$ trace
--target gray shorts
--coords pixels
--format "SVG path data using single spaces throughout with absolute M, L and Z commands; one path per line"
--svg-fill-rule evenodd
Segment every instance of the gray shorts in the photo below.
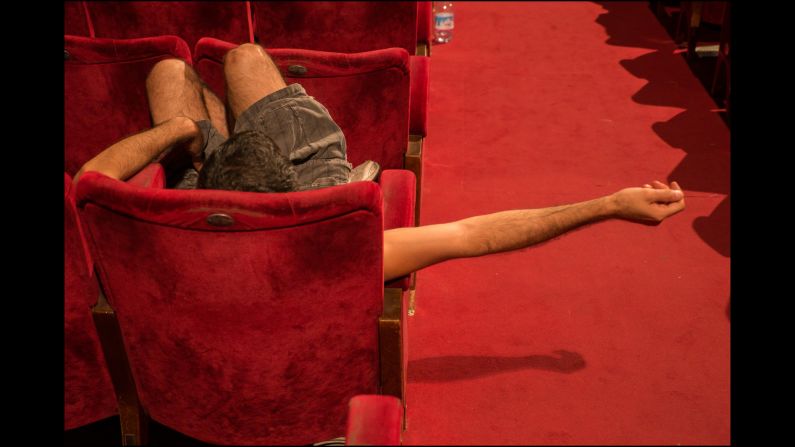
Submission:
M 292 84 L 262 98 L 244 111 L 236 121 L 233 133 L 251 130 L 260 130 L 273 139 L 281 151 L 294 165 L 298 178 L 299 190 L 306 190 L 348 183 L 351 167 L 346 158 L 346 140 L 339 126 L 334 122 L 326 108 L 312 97 L 307 95 L 301 84 Z M 217 150 L 226 140 L 212 125 L 208 120 L 197 122 L 205 137 L 205 158 Z M 184 180 L 175 187 L 190 188 L 196 182 L 187 179 L 197 176 L 188 172 Z

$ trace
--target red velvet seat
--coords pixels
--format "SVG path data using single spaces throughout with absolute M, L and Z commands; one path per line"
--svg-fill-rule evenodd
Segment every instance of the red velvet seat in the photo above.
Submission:
M 429 76 L 429 61 L 432 20 L 431 2 L 329 2 L 315 1 L 287 2 L 253 1 L 251 5 L 255 40 L 268 48 L 294 48 L 343 53 L 357 53 L 395 47 L 404 48 L 411 55 L 412 97 L 410 133 L 414 135 L 426 136 L 427 106 L 427 80 Z
M 393 48 L 361 53 L 349 54 L 293 49 L 267 48 L 288 83 L 299 83 L 304 86 L 308 94 L 315 97 L 327 108 L 346 136 L 349 160 L 355 165 L 369 159 L 379 162 L 384 170 L 406 168 L 415 172 L 419 188 L 421 170 L 422 136 L 412 137 L 413 144 L 409 145 L 410 75 L 412 71 L 407 53 L 401 49 Z M 226 97 L 222 66 L 224 55 L 237 45 L 206 37 L 198 42 L 195 53 L 195 68 L 210 87 L 221 97 Z M 418 89 L 418 97 L 426 96 L 421 102 L 427 101 L 427 82 Z
M 64 173 L 64 220 L 65 234 L 64 259 L 65 263 L 64 328 L 65 355 L 64 376 L 64 430 L 76 428 L 117 414 L 117 404 L 110 377 L 106 368 L 100 345 L 92 319 L 90 307 L 96 301 L 98 290 L 91 266 L 91 257 L 83 241 L 83 237 L 74 202 L 72 183 L 72 177 Z
M 66 1 L 64 4 L 64 32 L 69 35 L 90 36 L 90 33 L 87 19 L 84 7 L 84 2 L 70 1 Z
M 346 402 L 356 394 L 374 394 L 379 391 L 402 396 L 405 360 L 399 343 L 405 335 L 403 293 L 384 293 L 382 277 L 383 219 L 380 186 L 368 181 L 303 192 L 269 194 L 206 190 L 169 190 L 137 187 L 88 171 L 78 183 L 76 199 L 106 298 L 115 311 L 141 406 L 158 422 L 204 442 L 223 444 L 305 444 L 345 434 Z M 392 332 L 377 331 L 379 321 L 389 320 Z M 397 343 L 384 347 L 390 339 Z
M 401 445 L 403 410 L 398 399 L 390 396 L 370 395 L 359 395 L 351 399 L 349 403 L 348 424 L 346 435 L 346 445 Z
M 432 2 L 417 2 L 418 8 L 418 16 L 417 33 L 418 47 L 417 56 L 411 56 L 411 95 L 410 134 L 422 137 L 427 137 L 427 119 L 428 95 L 430 83 L 430 66 L 431 42 L 433 37 L 432 12 Z
M 255 40 L 264 45 L 275 48 L 300 48 L 332 52 L 355 53 L 394 47 L 404 48 L 410 54 L 415 54 L 417 48 L 418 2 L 406 2 L 344 1 L 340 2 L 322 1 L 293 2 L 287 1 L 252 1 L 251 6 Z
M 91 318 L 90 307 L 97 301 L 97 287 L 92 272 L 90 254 L 83 249 L 77 216 L 72 201 L 71 178 L 83 164 L 106 147 L 125 136 L 151 126 L 145 90 L 145 79 L 152 66 L 159 60 L 169 57 L 190 58 L 187 45 L 177 37 L 166 37 L 130 40 L 94 39 L 76 36 L 65 36 L 65 51 L 67 55 L 64 66 L 65 86 L 65 145 L 64 149 L 65 173 L 65 429 L 70 429 L 116 414 L 117 404 Z M 130 181 L 145 184 L 142 180 L 150 169 Z
M 410 133 L 422 137 L 426 136 L 428 67 L 432 35 L 432 2 L 174 2 L 67 2 L 65 21 L 67 34 L 96 37 L 124 39 L 168 35 L 175 35 L 185 40 L 192 51 L 201 37 L 211 37 L 238 44 L 256 40 L 274 48 L 298 48 L 323 51 L 353 53 L 395 47 L 405 48 L 411 56 L 411 114 Z
M 346 136 L 349 161 L 355 165 L 369 159 L 379 162 L 383 169 L 398 169 L 403 167 L 403 160 L 408 140 L 409 98 L 409 57 L 405 50 L 394 48 L 354 54 L 335 53 L 309 50 L 268 48 L 268 52 L 275 61 L 287 83 L 300 83 L 307 91 L 327 108 Z M 211 89 L 221 97 L 226 97 L 222 65 L 225 54 L 237 45 L 210 38 L 199 40 L 196 48 L 195 68 Z
M 417 3 L 418 10 L 417 19 L 417 36 L 418 48 L 417 55 L 430 56 L 431 50 L 431 42 L 433 38 L 433 20 L 432 1 L 422 1 Z
M 77 36 L 64 36 L 67 57 L 64 64 L 65 136 L 65 171 L 71 175 L 75 174 L 82 165 L 102 150 L 124 137 L 151 127 L 145 84 L 146 77 L 154 64 L 163 59 L 175 57 L 190 61 L 190 51 L 184 41 L 174 36 L 123 40 L 107 39 L 94 39 Z
M 64 173 L 64 211 L 65 241 L 64 254 L 65 266 L 64 289 L 64 308 L 65 363 L 64 367 L 65 385 L 64 430 L 76 428 L 118 414 L 118 404 L 91 314 L 90 307 L 97 302 L 99 290 L 93 271 L 93 260 L 86 243 L 75 205 L 72 178 L 68 173 Z M 142 187 L 161 188 L 165 185 L 165 175 L 159 164 L 152 164 L 129 180 L 129 184 Z
M 94 29 L 94 37 L 124 39 L 170 35 L 175 35 L 185 40 L 192 50 L 200 37 L 213 37 L 237 43 L 252 42 L 249 26 L 249 9 L 246 2 L 166 1 L 109 1 L 107 2 L 86 2 L 89 17 Z

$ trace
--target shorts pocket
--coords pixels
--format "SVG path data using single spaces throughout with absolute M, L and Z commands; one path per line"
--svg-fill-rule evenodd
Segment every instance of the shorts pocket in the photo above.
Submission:
M 285 105 L 276 109 L 269 110 L 263 113 L 258 116 L 258 128 L 271 138 L 277 145 L 283 154 L 294 161 L 294 155 L 295 149 L 306 145 L 306 139 L 300 119 L 294 108 L 289 105 Z

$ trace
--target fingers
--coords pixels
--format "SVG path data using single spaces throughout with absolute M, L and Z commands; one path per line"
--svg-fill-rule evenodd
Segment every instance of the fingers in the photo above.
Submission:
M 657 190 L 671 190 L 682 191 L 681 186 L 675 181 L 671 181 L 670 187 L 664 183 L 656 180 L 648 184 L 644 184 L 643 187 L 648 189 L 651 188 Z
M 666 203 L 675 202 L 681 200 L 684 196 L 682 190 L 668 189 L 660 189 L 658 188 L 652 191 L 651 199 L 655 202 L 661 202 Z
M 664 190 L 662 189 L 669 189 L 669 187 L 663 183 L 659 181 L 656 180 L 652 182 L 654 189 Z

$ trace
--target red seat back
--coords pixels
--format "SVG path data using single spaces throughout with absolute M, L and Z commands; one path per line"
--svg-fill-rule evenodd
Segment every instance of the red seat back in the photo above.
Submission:
M 74 175 L 82 165 L 104 149 L 124 137 L 151 127 L 151 123 L 145 85 L 146 78 L 153 65 L 163 59 L 175 57 L 190 61 L 190 54 L 184 41 L 174 36 L 125 40 L 103 39 L 94 39 L 76 36 L 65 36 L 65 50 L 68 55 L 64 65 L 65 135 L 65 172 Z
M 141 402 L 154 420 L 204 442 L 230 444 L 307 444 L 345 433 L 346 402 L 355 395 L 377 393 L 379 369 L 377 319 L 383 307 L 383 223 L 380 187 L 374 182 L 360 182 L 305 192 L 270 194 L 207 190 L 167 190 L 136 187 L 91 171 L 82 176 L 77 188 L 77 199 L 105 293 L 117 314 Z
M 90 36 L 90 34 L 86 14 L 84 7 L 85 2 L 67 1 L 64 4 L 64 32 L 69 35 Z
M 417 43 L 417 2 L 333 1 L 253 1 L 251 4 L 255 37 L 259 43 L 269 48 L 297 48 L 336 52 L 361 52 L 394 47 L 404 48 L 410 54 L 415 54 Z
M 200 37 L 213 37 L 237 43 L 250 42 L 249 11 L 246 2 L 170 1 L 104 1 L 102 2 L 86 2 L 90 20 L 93 25 L 96 37 L 124 39 L 170 35 L 176 35 L 184 39 L 192 50 Z

